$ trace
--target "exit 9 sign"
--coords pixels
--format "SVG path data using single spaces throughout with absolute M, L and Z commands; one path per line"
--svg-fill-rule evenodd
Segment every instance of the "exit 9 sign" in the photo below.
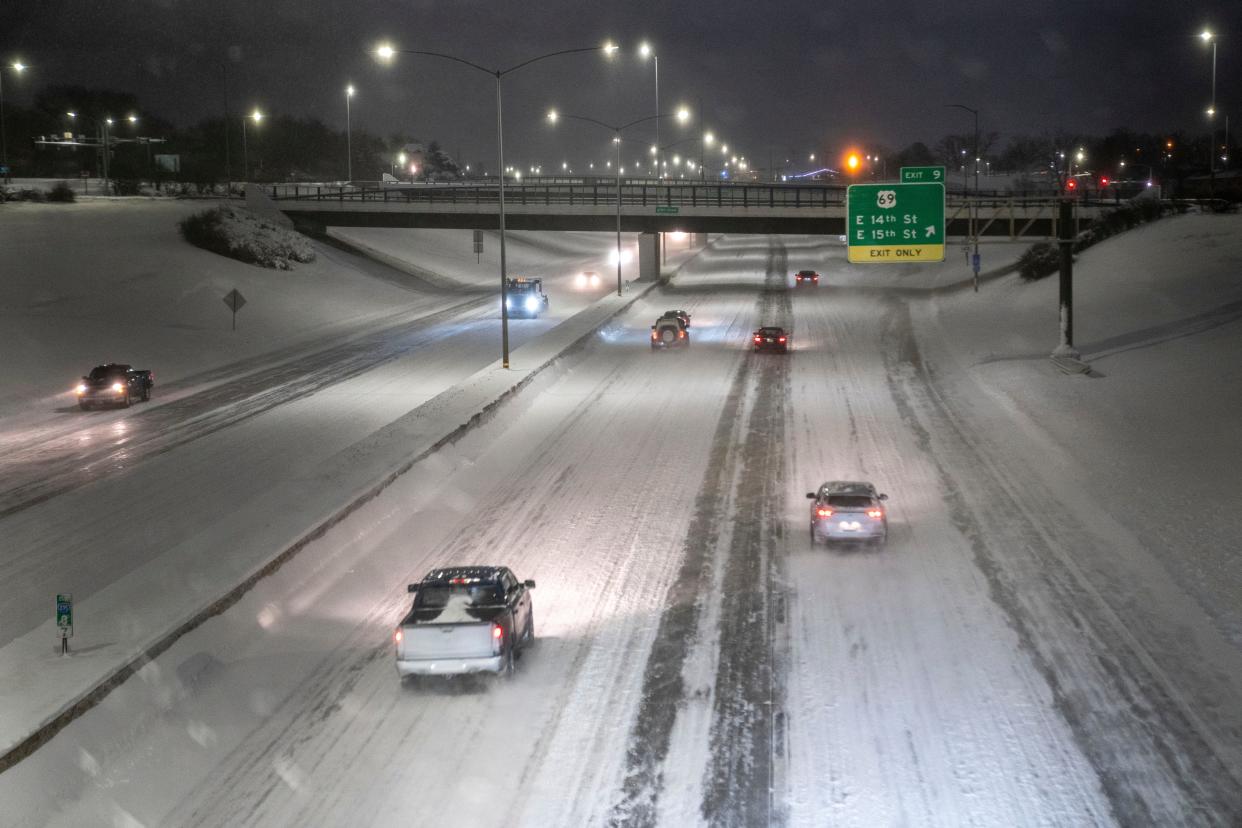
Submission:
M 847 240 L 848 260 L 852 263 L 943 262 L 945 243 L 945 188 L 941 183 L 921 183 L 899 184 L 854 184 L 847 189 Z

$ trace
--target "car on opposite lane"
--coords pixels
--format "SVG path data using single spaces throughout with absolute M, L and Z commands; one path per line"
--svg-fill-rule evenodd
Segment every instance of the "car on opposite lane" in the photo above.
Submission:
M 878 492 L 873 483 L 862 481 L 829 481 L 822 484 L 816 492 L 808 492 L 806 497 L 813 501 L 810 510 L 810 537 L 812 546 L 821 541 L 864 541 L 879 545 L 886 543 L 888 531 L 887 509 L 885 505 L 889 495 Z
M 154 384 L 152 371 L 143 369 L 135 369 L 127 364 L 109 363 L 94 367 L 88 375 L 84 376 L 74 390 L 79 406 L 83 411 L 98 405 L 117 405 L 128 408 L 135 399 L 146 401 L 150 399 L 151 390 Z
M 752 333 L 752 344 L 756 352 L 771 351 L 781 353 L 787 353 L 791 342 L 791 335 L 784 328 L 775 326 L 764 326 Z

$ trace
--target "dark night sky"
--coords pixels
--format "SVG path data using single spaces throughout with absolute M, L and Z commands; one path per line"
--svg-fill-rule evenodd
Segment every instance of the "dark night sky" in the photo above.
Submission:
M 549 128 L 542 117 L 549 106 L 615 123 L 632 120 L 654 111 L 651 64 L 638 61 L 635 46 L 646 37 L 659 53 L 662 110 L 686 102 L 704 125 L 763 167 L 770 148 L 778 155 L 837 152 L 847 144 L 894 147 L 970 129 L 970 115 L 942 106 L 959 102 L 980 109 L 984 131 L 1102 134 L 1119 125 L 1141 130 L 1201 129 L 1210 92 L 1211 49 L 1194 37 L 1206 24 L 1220 34 L 1216 98 L 1222 114 L 1242 111 L 1242 0 L 1098 2 L 1091 0 L 894 0 L 864 4 L 809 0 L 767 3 L 720 0 L 711 3 L 543 0 L 539 3 L 412 0 L 4 0 L 0 6 L 0 59 L 19 58 L 35 67 L 19 79 L 5 75 L 5 98 L 24 104 L 38 84 L 67 83 L 132 90 L 151 109 L 181 124 L 223 111 L 222 61 L 228 60 L 232 111 L 259 104 L 267 111 L 316 116 L 343 128 L 345 83 L 355 83 L 354 124 L 385 135 L 399 129 L 439 141 L 471 162 L 494 160 L 493 86 L 490 78 L 447 62 L 405 56 L 385 67 L 368 55 L 377 42 L 388 37 L 396 46 L 449 52 L 486 65 L 506 66 L 544 52 L 616 40 L 624 49 L 611 63 L 594 54 L 553 59 L 506 79 L 505 121 L 508 162 L 552 166 L 604 158 L 609 136 L 580 124 Z M 676 139 L 676 125 L 661 126 L 665 145 Z M 646 146 L 652 137 L 640 129 L 630 137 Z M 636 142 L 626 159 L 640 155 Z

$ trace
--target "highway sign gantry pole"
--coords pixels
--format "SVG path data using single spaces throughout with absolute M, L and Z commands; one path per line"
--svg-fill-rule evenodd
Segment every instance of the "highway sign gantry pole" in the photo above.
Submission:
M 940 183 L 862 184 L 850 186 L 847 191 L 847 240 L 848 262 L 855 263 L 933 262 L 944 260 L 945 236 L 945 187 Z

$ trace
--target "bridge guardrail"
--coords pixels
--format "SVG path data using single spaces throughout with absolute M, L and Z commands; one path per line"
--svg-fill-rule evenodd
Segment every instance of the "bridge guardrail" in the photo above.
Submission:
M 841 185 L 767 184 L 720 182 L 624 181 L 621 186 L 622 207 L 700 207 L 778 209 L 845 207 L 846 187 Z M 372 187 L 292 184 L 271 185 L 270 194 L 275 201 L 310 201 L 366 204 L 491 205 L 498 203 L 498 188 L 493 184 L 456 182 L 443 184 L 403 185 Z M 598 179 L 564 183 L 506 183 L 505 202 L 516 206 L 572 206 L 611 207 L 617 204 L 617 185 L 613 179 Z M 1060 199 L 1054 196 L 1016 196 L 996 194 L 973 197 L 950 196 L 945 207 L 951 212 L 970 205 L 980 208 L 1038 208 L 1055 206 Z M 1114 199 L 1102 199 L 1083 194 L 1075 199 L 1080 206 L 1113 206 Z

